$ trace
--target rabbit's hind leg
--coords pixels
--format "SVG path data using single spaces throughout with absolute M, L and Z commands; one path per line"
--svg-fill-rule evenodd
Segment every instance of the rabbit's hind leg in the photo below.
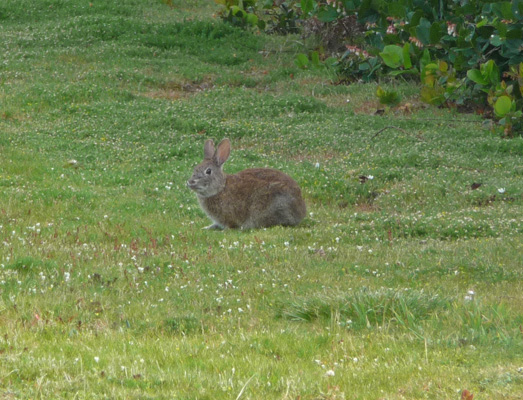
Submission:
M 267 227 L 279 225 L 286 226 L 293 226 L 298 224 L 302 218 L 299 211 L 296 207 L 294 198 L 284 195 L 276 197 L 267 209 L 250 219 L 248 226 L 251 228 Z M 241 228 L 245 229 L 245 225 Z

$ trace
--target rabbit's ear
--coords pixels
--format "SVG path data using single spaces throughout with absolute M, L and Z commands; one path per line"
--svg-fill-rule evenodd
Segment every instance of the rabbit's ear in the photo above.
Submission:
M 204 147 L 204 159 L 209 160 L 210 160 L 213 158 L 215 151 L 214 143 L 212 139 L 209 139 L 205 142 Z
M 231 149 L 231 147 L 229 139 L 223 139 L 218 146 L 218 148 L 216 152 L 215 158 L 219 166 L 221 166 L 229 157 Z

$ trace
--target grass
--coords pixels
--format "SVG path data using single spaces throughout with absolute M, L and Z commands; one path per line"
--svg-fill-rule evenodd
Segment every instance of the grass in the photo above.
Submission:
M 459 399 L 462 390 L 470 390 L 477 399 L 519 399 L 523 394 L 523 306 L 522 291 L 523 217 L 523 138 L 503 139 L 492 135 L 477 117 L 419 105 L 413 83 L 381 82 L 402 94 L 402 104 L 378 117 L 374 85 L 334 86 L 331 71 L 296 69 L 293 55 L 304 50 L 299 37 L 268 37 L 231 28 L 212 16 L 217 7 L 207 1 L 6 1 L 0 7 L 0 209 L 0 394 L 1 398 L 356 399 Z M 201 230 L 209 223 L 185 183 L 200 158 L 206 137 L 231 138 L 234 150 L 225 168 L 231 173 L 254 165 L 284 169 L 301 184 L 310 214 L 299 227 L 240 232 Z

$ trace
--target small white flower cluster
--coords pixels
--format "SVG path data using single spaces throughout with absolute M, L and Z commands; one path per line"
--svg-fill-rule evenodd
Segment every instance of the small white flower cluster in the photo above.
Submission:
M 470 290 L 466 293 L 468 294 L 464 297 L 465 301 L 473 301 L 475 296 L 475 292 L 472 290 Z

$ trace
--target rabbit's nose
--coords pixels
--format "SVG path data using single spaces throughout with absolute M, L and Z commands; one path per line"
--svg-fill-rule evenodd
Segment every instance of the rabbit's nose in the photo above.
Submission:
M 190 187 L 195 185 L 196 183 L 197 182 L 193 179 L 189 179 L 187 182 L 187 186 L 189 186 Z

